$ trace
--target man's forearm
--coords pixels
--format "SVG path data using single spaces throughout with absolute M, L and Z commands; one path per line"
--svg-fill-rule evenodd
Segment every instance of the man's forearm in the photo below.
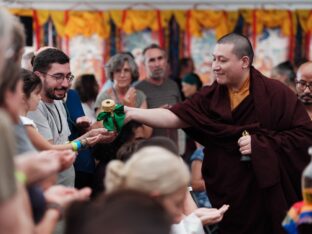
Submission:
M 187 127 L 187 124 L 184 122 L 177 116 L 172 112 L 170 110 L 161 108 L 149 109 L 129 108 L 128 112 L 127 110 L 127 115 L 129 116 L 130 120 L 134 120 L 147 125 L 154 128 L 182 128 Z

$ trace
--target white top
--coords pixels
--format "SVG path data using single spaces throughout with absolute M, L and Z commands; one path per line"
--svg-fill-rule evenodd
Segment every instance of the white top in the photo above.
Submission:
M 202 224 L 201 220 L 193 213 L 191 213 L 191 214 L 185 217 L 181 222 L 177 224 L 173 224 L 171 227 L 171 234 L 205 234 Z
M 95 105 L 94 101 L 91 106 L 91 107 L 86 103 L 81 103 L 82 105 L 83 110 L 85 114 L 92 122 L 93 123 L 97 122 L 96 121 Z
M 38 132 L 38 129 L 34 121 L 31 119 L 25 116 L 20 116 L 20 118 L 22 122 L 23 125 L 26 126 L 30 126 L 34 127 Z

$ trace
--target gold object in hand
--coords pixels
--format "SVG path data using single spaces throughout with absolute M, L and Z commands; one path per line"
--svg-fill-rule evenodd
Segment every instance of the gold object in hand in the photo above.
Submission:
M 245 129 L 242 133 L 242 136 L 249 136 L 250 135 L 248 131 L 246 130 Z
M 114 100 L 110 99 L 105 99 L 107 100 L 102 101 L 101 106 L 102 111 L 104 112 L 113 113 L 116 104 L 115 104 Z

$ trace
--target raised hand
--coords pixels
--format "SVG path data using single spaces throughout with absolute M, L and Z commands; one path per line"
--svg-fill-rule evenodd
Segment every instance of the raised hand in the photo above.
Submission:
M 228 210 L 229 206 L 230 205 L 223 205 L 222 207 L 218 209 L 214 208 L 199 208 L 194 211 L 194 212 L 198 218 L 202 221 L 203 225 L 210 224 L 212 224 L 220 222 L 223 218 L 224 213 Z
M 136 97 L 137 93 L 135 88 L 131 87 L 130 87 L 126 93 L 124 99 L 123 98 L 124 105 L 132 107 L 135 107 L 136 101 Z

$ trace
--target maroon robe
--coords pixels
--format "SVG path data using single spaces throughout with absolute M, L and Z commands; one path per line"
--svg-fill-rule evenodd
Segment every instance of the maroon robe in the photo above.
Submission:
M 251 67 L 250 94 L 231 112 L 227 88 L 214 82 L 211 86 L 205 87 L 189 100 L 175 105 L 170 110 L 191 126 L 185 130 L 192 138 L 205 146 L 205 155 L 202 168 L 202 172 L 208 195 L 214 207 L 219 207 L 224 204 L 229 204 L 230 208 L 226 213 L 223 220 L 220 224 L 220 233 L 241 234 L 253 234 L 284 233 L 281 223 L 287 211 L 293 203 L 301 199 L 300 179 L 302 171 L 309 161 L 309 157 L 307 153 L 308 148 L 312 143 L 312 123 L 304 107 L 291 90 L 279 82 L 265 77 L 255 69 Z M 250 163 L 240 161 L 241 155 L 239 151 L 238 140 L 246 129 L 251 135 L 252 154 Z

